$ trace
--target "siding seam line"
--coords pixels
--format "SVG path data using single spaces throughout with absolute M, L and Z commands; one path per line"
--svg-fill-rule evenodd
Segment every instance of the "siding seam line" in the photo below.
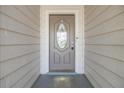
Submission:
M 95 83 L 96 82 L 98 86 L 102 87 L 97 81 L 90 73 L 91 72 L 87 71 L 86 72 L 94 81 L 95 79 Z M 91 82 L 90 79 L 89 81 Z M 92 85 L 93 85 L 93 84 L 92 83 Z
M 124 77 L 123 77 L 109 69 L 102 65 L 93 60 L 92 60 L 89 58 L 85 56 L 86 59 L 93 62 L 103 68 L 114 74 L 120 78 L 124 80 Z
M 31 44 L 27 43 L 25 44 L 0 44 L 0 46 L 21 46 L 30 45 L 28 46 L 33 45 L 40 45 L 40 43 L 29 43 Z
M 35 66 L 39 65 L 38 64 L 38 63 L 34 66 L 25 74 L 18 80 L 13 84 L 10 86 L 11 88 L 15 85 L 24 78 L 23 77 L 24 77 L 27 75 L 27 74 L 34 70 Z
M 27 6 L 25 6 L 34 16 L 37 20 L 39 19 L 35 14 L 33 11 L 34 10 L 32 10 Z
M 96 12 L 97 7 L 95 7 L 88 15 L 87 14 L 85 18 L 87 19 L 95 10 Z M 86 11 L 88 11 L 87 9 Z
M 124 13 L 124 11 L 123 11 L 119 13 L 103 21 L 99 23 L 94 26 L 89 28 L 88 30 L 87 28 L 85 32 L 89 32 L 90 31 L 96 27 L 103 24 L 108 21 L 109 21 L 114 18 L 115 18 L 120 15 Z
M 31 54 L 38 52 L 39 52 L 39 50 L 35 50 L 35 51 L 27 53 L 14 57 L 7 59 L 6 59 L 2 61 L 0 61 L 0 63 L 6 62 L 12 60 L 17 59 L 17 58 L 25 56 Z
M 98 34 L 85 37 L 85 39 L 88 39 L 93 38 L 99 36 L 101 36 L 109 34 L 116 32 L 119 32 L 124 30 L 124 28 L 120 28 L 122 29 L 111 30 L 113 31 L 102 33 Z
M 92 22 L 99 16 L 103 14 L 103 13 L 107 11 L 107 9 L 108 9 L 112 6 L 108 6 L 98 14 L 91 19 L 86 25 L 88 25 Z
M 95 52 L 91 51 L 87 49 L 85 50 L 88 52 L 90 52 L 94 54 L 102 56 L 115 60 L 117 60 L 117 62 L 118 62 L 121 63 L 119 62 L 124 63 L 124 61 L 113 57 L 108 56 Z
M 88 66 L 90 65 L 86 63 L 86 64 L 91 70 L 92 68 L 92 72 L 93 71 L 104 80 L 107 81 L 114 89 L 114 87 L 107 79 L 102 76 L 97 72 L 96 72 L 95 68 L 94 70 L 91 66 Z
M 4 78 L 9 77 L 7 76 L 11 75 L 16 72 L 28 65 L 32 63 L 40 57 L 37 57 L 35 58 L 27 63 L 28 64 L 25 64 L 21 66 L 17 69 L 13 71 L 2 77 L 0 79 L 1 80 Z
M 6 16 L 15 21 L 26 26 L 26 27 L 30 27 L 29 28 L 38 32 L 39 32 L 39 31 L 28 25 L 24 23 L 13 17 L 8 15 L 5 13 L 1 11 L 0 12 L 0 13 L 4 15 L 5 16 Z
M 35 36 L 23 33 L 11 30 L 12 29 L 1 28 L 0 26 L 0 30 L 10 32 L 15 33 L 21 35 L 27 36 L 39 39 L 40 37 Z
M 16 9 L 22 13 L 25 17 L 32 21 L 32 23 L 37 26 L 39 26 L 41 25 L 37 25 L 35 21 L 33 20 L 31 19 L 33 18 L 31 18 L 25 13 L 23 12 L 25 11 L 23 11 L 17 7 L 15 6 L 14 5 L 15 9 Z

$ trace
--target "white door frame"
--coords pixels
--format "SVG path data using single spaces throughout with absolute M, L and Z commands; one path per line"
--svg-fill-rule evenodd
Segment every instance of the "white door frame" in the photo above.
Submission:
M 84 72 L 84 25 L 83 27 L 84 23 L 84 19 L 83 21 L 84 16 L 83 14 L 84 10 L 83 6 L 72 6 L 68 5 L 70 6 L 41 6 L 40 11 L 40 22 L 41 26 L 40 37 L 41 37 L 40 42 L 40 48 L 41 52 L 40 50 L 41 58 L 40 56 L 41 60 L 41 67 L 40 65 L 41 69 L 40 70 L 41 74 L 45 74 L 49 72 L 49 14 L 74 14 L 75 16 L 75 72 L 79 74 L 83 74 Z

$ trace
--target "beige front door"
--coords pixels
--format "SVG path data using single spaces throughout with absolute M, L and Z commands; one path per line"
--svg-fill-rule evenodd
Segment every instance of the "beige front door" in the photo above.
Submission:
M 74 36 L 75 28 L 75 16 L 73 15 L 50 15 L 49 17 L 49 21 L 50 25 L 49 23 L 50 30 L 49 28 L 50 34 L 50 53 L 49 57 L 50 55 L 50 61 L 49 59 L 50 63 L 49 70 L 52 72 L 71 72 L 69 71 L 74 72 L 75 70 L 75 34 Z

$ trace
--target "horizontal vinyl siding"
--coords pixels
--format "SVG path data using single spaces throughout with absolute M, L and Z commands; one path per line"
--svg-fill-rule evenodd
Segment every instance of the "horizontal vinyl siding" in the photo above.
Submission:
M 88 78 L 94 86 L 95 87 L 124 87 L 124 6 L 85 6 L 85 72 Z M 93 11 L 93 12 L 91 11 L 92 9 Z
M 31 87 L 35 80 L 36 80 L 40 73 L 40 6 L 0 6 L 0 87 Z

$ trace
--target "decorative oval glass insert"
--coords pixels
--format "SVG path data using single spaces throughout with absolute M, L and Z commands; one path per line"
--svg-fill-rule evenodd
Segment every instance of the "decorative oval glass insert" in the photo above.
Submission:
M 57 32 L 57 42 L 59 47 L 61 48 L 65 48 L 67 43 L 67 31 L 65 26 L 63 22 L 63 21 L 62 19 L 58 27 Z

